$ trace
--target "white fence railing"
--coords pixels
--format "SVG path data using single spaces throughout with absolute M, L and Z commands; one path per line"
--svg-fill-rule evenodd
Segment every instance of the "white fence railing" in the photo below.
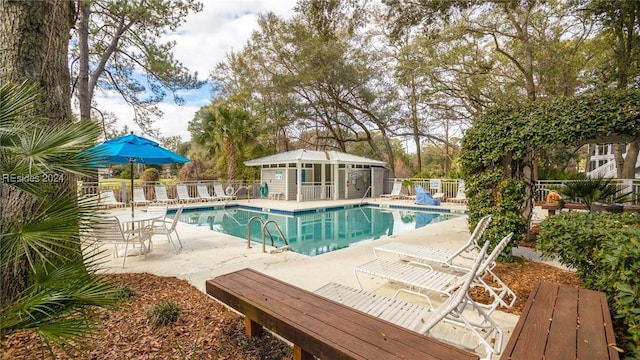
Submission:
M 303 183 L 301 186 L 302 197 L 301 201 L 321 200 L 332 199 L 333 189 L 333 184 L 311 183 Z
M 638 205 L 638 194 L 640 194 L 640 179 L 612 179 L 611 183 L 616 186 L 619 194 L 629 194 L 628 199 L 631 204 Z M 536 184 L 535 201 L 544 201 L 549 192 L 556 191 L 566 184 L 573 182 L 582 181 L 580 180 L 538 180 Z M 574 201 L 579 201 L 579 199 L 571 199 Z
M 411 185 L 407 187 L 402 187 L 402 193 L 405 195 L 415 195 L 415 186 L 419 185 L 432 193 L 441 192 L 445 193 L 445 197 L 456 197 L 460 183 L 460 179 L 435 179 L 413 178 L 391 178 L 386 185 L 384 192 L 386 194 L 390 193 L 395 182 L 409 181 Z M 432 188 L 431 185 L 437 185 L 438 182 L 440 186 L 439 188 Z
M 214 183 L 221 183 L 224 190 L 233 193 L 239 198 L 260 198 L 260 181 L 249 182 L 245 181 L 223 181 L 204 180 L 200 181 L 186 181 L 178 183 L 161 184 L 154 182 L 135 182 L 134 187 L 143 189 L 146 199 L 152 201 L 156 199 L 154 187 L 158 185 L 166 185 L 168 198 L 177 199 L 177 190 L 176 185 L 187 185 L 188 192 L 191 197 L 198 197 L 197 185 L 206 185 L 210 195 L 214 195 Z M 97 194 L 101 191 L 109 190 L 113 191 L 117 201 L 123 202 L 129 204 L 131 197 L 130 192 L 131 182 L 128 180 L 111 181 L 96 183 L 78 182 L 78 191 L 79 195 Z

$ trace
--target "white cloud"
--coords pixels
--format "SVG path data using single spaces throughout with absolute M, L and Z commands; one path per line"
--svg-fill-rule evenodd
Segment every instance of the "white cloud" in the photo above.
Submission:
M 206 80 L 217 63 L 223 61 L 230 51 L 239 51 L 249 39 L 253 31 L 258 29 L 257 21 L 260 14 L 272 12 L 284 18 L 290 18 L 297 0 L 203 0 L 203 12 L 188 15 L 185 23 L 174 33 L 164 37 L 162 41 L 176 41 L 174 57 L 192 72 L 198 72 L 199 80 Z M 155 127 L 160 129 L 161 136 L 179 135 L 186 141 L 191 137 L 186 128 L 188 123 L 199 108 L 209 102 L 211 87 L 206 85 L 196 92 L 188 92 L 184 94 L 186 104 L 179 106 L 169 98 L 159 105 L 164 114 L 162 118 L 156 121 Z M 115 113 L 118 118 L 118 127 L 126 125 L 138 132 L 139 128 L 133 123 L 133 110 L 120 98 L 112 94 L 96 92 L 95 99 L 99 108 Z

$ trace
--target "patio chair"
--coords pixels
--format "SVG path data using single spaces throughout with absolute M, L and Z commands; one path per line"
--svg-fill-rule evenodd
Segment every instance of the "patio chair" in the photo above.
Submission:
M 329 283 L 314 292 L 342 304 L 395 324 L 458 346 L 469 347 L 469 344 L 461 344 L 455 341 L 464 338 L 462 332 L 471 333 L 475 341 L 474 349 L 482 348 L 486 359 L 491 359 L 493 354 L 501 354 L 503 332 L 498 324 L 474 301 L 470 298 L 468 291 L 473 281 L 473 277 L 467 277 L 463 283 L 442 304 L 435 308 L 427 297 L 429 307 L 422 305 L 384 296 L 379 294 L 349 287 L 335 283 Z M 480 251 L 479 255 L 470 271 L 477 272 L 489 246 L 488 240 Z M 437 327 L 453 327 L 446 337 L 437 336 L 438 331 Z M 472 310 L 476 313 L 470 318 L 468 310 Z
M 168 197 L 166 186 L 154 186 L 156 200 L 154 201 L 163 203 L 167 204 L 170 204 L 178 202 L 178 199 L 173 199 Z
M 491 215 L 486 215 L 478 221 L 467 242 L 461 247 L 455 251 L 448 250 L 430 247 L 422 245 L 399 242 L 392 242 L 379 246 L 374 247 L 373 251 L 376 258 L 379 258 L 379 253 L 387 253 L 397 255 L 404 260 L 420 262 L 430 262 L 437 263 L 445 267 L 451 267 L 467 271 L 469 267 L 460 263 L 460 261 L 473 260 L 477 255 L 481 248 L 478 243 L 491 221 Z
M 133 193 L 133 200 L 134 204 L 142 204 L 147 205 L 151 203 L 151 201 L 146 199 L 146 196 L 143 188 L 134 188 Z
M 390 194 L 384 194 L 380 195 L 381 198 L 394 199 L 398 199 L 404 197 L 401 193 L 402 187 L 402 183 L 398 182 L 394 182 L 392 190 Z
M 181 185 L 177 185 L 177 193 L 179 201 L 184 203 L 185 202 L 199 202 L 200 198 L 195 197 L 191 197 L 189 194 L 187 185 L 183 184 L 179 184 Z
M 210 195 L 208 189 L 206 185 L 197 185 L 197 189 L 198 195 L 203 201 L 217 201 L 221 200 L 219 197 Z
M 113 257 L 120 257 L 118 246 L 124 245 L 123 261 L 122 266 L 124 268 L 129 249 L 129 243 L 136 240 L 140 242 L 141 248 L 139 255 L 144 253 L 146 258 L 146 247 L 144 243 L 144 239 L 138 235 L 129 234 L 125 236 L 119 221 L 116 217 L 99 217 L 91 224 L 90 233 L 92 236 L 94 241 L 93 245 L 96 250 L 103 244 L 113 244 L 114 248 Z
M 154 235 L 165 235 L 169 243 L 171 243 L 177 254 L 183 246 L 180 238 L 178 233 L 176 229 L 177 224 L 183 211 L 184 205 L 181 205 L 176 211 L 174 215 L 173 219 L 168 219 L 158 220 L 154 221 L 151 225 L 146 228 L 146 232 L 150 235 L 151 240 Z M 178 241 L 179 246 L 178 248 L 173 240 L 172 234 L 175 234 L 176 238 Z
M 231 194 L 227 194 L 223 188 L 221 183 L 214 183 L 214 188 L 215 196 L 216 196 L 222 200 L 234 200 L 238 198 L 235 195 Z
M 442 193 L 441 187 L 441 183 L 442 185 L 441 179 L 431 179 L 429 183 L 429 187 L 432 198 L 438 200 L 443 201 L 445 197 L 445 195 L 443 191 Z
M 462 203 L 466 203 L 467 199 L 466 200 L 465 187 L 465 182 L 461 180 L 460 179 L 458 186 L 457 194 L 456 197 L 452 198 L 447 198 L 447 202 Z
M 489 315 L 499 306 L 510 308 L 515 304 L 516 296 L 514 292 L 490 270 L 490 266 L 505 248 L 514 234 L 510 233 L 502 239 L 498 245 L 494 248 L 490 255 L 484 258 L 477 272 L 468 271 L 460 275 L 447 272 L 440 272 L 425 264 L 398 262 L 376 259 L 355 268 L 354 273 L 359 286 L 363 288 L 358 274 L 365 274 L 377 277 L 400 284 L 402 287 L 395 293 L 405 292 L 425 296 L 425 292 L 433 292 L 448 297 L 469 277 L 473 277 L 474 286 L 480 286 L 489 292 L 493 299 L 491 304 L 486 305 Z M 489 285 L 485 279 L 491 277 L 494 284 Z
M 98 204 L 99 206 L 107 208 L 114 207 L 118 208 L 119 207 L 126 207 L 126 203 L 117 201 L 114 193 L 113 190 L 106 190 L 100 192 L 100 195 L 98 200 Z

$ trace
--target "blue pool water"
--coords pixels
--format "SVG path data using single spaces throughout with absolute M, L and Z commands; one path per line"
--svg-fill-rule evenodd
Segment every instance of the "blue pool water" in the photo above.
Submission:
M 397 234 L 449 219 L 461 215 L 442 212 L 425 212 L 416 210 L 373 207 L 356 207 L 354 208 L 329 210 L 317 212 L 288 215 L 241 208 L 232 208 L 212 210 L 196 210 L 182 213 L 180 221 L 199 226 L 206 226 L 213 231 L 224 233 L 247 240 L 248 221 L 256 215 L 265 223 L 271 220 L 277 223 L 292 251 L 309 256 L 314 256 L 348 247 L 355 244 Z M 261 246 L 262 242 L 261 222 L 253 219 L 250 228 L 252 242 Z M 276 247 L 284 246 L 284 242 L 272 223 L 267 228 L 272 235 Z M 267 234 L 266 239 L 267 245 L 271 245 L 271 240 Z

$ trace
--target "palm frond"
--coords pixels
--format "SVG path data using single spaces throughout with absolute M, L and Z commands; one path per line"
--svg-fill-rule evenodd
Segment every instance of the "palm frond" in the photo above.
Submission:
M 6 136 L 14 135 L 28 128 L 28 122 L 23 121 L 26 119 L 32 119 L 38 116 L 37 108 L 41 94 L 36 83 L 26 81 L 20 84 L 10 83 L 6 83 L 0 86 L 0 140 Z M 4 144 L 4 141 L 0 141 L 0 144 Z

